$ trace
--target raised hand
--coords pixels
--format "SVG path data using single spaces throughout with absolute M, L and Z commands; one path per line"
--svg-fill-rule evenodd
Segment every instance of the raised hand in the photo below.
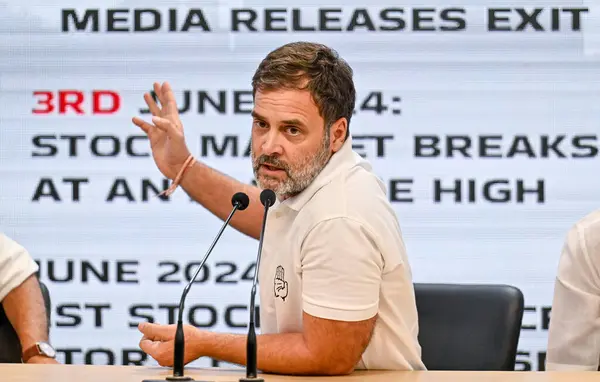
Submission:
M 150 93 L 144 93 L 144 99 L 152 115 L 152 119 L 153 125 L 138 117 L 133 117 L 132 122 L 143 130 L 147 135 L 150 142 L 153 158 L 157 166 L 164 176 L 171 179 L 174 179 L 190 154 L 185 141 L 183 126 L 179 117 L 178 109 L 173 92 L 167 81 L 162 84 L 154 83 L 154 91 L 159 100 L 160 106 L 155 102 Z
M 284 280 L 285 272 L 283 266 L 278 266 L 276 270 L 274 288 L 275 297 L 281 297 L 284 301 L 288 294 L 288 283 Z

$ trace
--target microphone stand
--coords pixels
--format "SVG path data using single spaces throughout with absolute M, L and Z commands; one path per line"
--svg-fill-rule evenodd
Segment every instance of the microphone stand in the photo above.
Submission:
M 185 299 L 191 287 L 210 254 L 236 211 L 245 209 L 248 204 L 247 195 L 240 193 L 236 193 L 232 200 L 233 208 L 204 256 L 190 281 L 185 287 L 180 300 L 179 307 L 177 324 L 174 342 L 174 357 L 173 374 L 165 378 L 166 381 L 194 381 L 192 377 L 184 375 L 184 361 L 185 339 L 183 327 L 183 312 Z M 141 382 L 162 382 L 165 380 L 144 380 Z
M 264 379 L 257 376 L 257 346 L 255 326 L 255 299 L 261 255 L 268 211 L 269 207 L 274 204 L 275 198 L 275 193 L 271 190 L 265 189 L 261 194 L 260 201 L 265 206 L 263 218 L 263 222 L 260 235 L 256 265 L 251 292 L 250 305 L 250 315 L 247 342 L 246 377 L 239 378 L 239 382 L 264 382 Z

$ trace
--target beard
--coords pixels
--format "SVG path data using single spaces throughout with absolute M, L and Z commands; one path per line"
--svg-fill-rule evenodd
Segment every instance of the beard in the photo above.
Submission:
M 316 153 L 308 153 L 303 156 L 293 164 L 280 161 L 276 156 L 262 155 L 256 158 L 253 151 L 251 154 L 254 175 L 257 183 L 261 189 L 271 189 L 277 195 L 278 199 L 283 200 L 298 194 L 308 187 L 327 164 L 330 158 L 330 148 L 329 129 L 326 129 L 325 135 Z M 269 165 L 278 168 L 284 172 L 286 176 L 282 179 L 259 173 L 260 165 Z

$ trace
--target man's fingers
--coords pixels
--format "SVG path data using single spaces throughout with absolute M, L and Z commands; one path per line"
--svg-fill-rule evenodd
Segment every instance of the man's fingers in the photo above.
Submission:
M 155 125 L 156 127 L 170 135 L 171 135 L 177 131 L 177 129 L 173 122 L 165 118 L 154 116 L 153 118 L 152 116 L 152 121 Z
M 153 116 L 159 116 L 160 114 L 160 109 L 156 103 L 154 99 L 150 93 L 144 93 L 143 97 L 145 101 L 149 108 L 149 110 Z
M 138 325 L 138 329 L 144 335 L 142 340 L 146 339 L 152 341 L 166 341 L 170 340 L 175 337 L 176 325 L 162 325 L 150 323 L 141 323 Z
M 155 142 L 158 134 L 162 134 L 166 133 L 164 126 L 157 126 L 150 124 L 138 117 L 133 117 L 132 121 L 135 125 L 141 128 L 147 135 L 150 141 L 151 145 Z
M 158 325 L 150 323 L 142 323 L 138 324 L 138 330 L 143 333 L 143 336 L 140 342 L 140 347 L 142 343 L 142 342 L 147 341 L 161 340 L 157 328 Z
M 155 126 L 152 125 L 148 123 L 142 119 L 138 117 L 134 117 L 133 116 L 132 121 L 135 125 L 139 127 L 147 134 L 152 134 L 152 130 Z
M 147 339 L 142 339 L 139 344 L 140 349 L 151 357 L 155 359 L 161 366 L 173 366 L 173 354 L 172 347 L 165 344 L 166 343 L 152 341 Z
M 163 99 L 161 99 L 161 103 L 164 101 L 163 107 L 166 114 L 176 116 L 178 111 L 177 108 L 174 94 L 169 83 L 165 81 L 162 86 L 162 93 Z
M 162 107 L 166 106 L 165 105 L 165 102 L 164 97 L 162 93 L 161 85 L 157 82 L 156 81 L 153 85 L 153 88 L 156 95 Z
M 144 336 L 140 341 L 139 344 L 140 349 L 147 353 L 151 355 L 156 351 L 158 344 L 158 343 L 153 341 L 149 339 Z

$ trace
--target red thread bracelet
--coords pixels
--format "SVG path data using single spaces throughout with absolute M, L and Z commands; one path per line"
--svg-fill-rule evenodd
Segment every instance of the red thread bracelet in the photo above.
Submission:
M 188 168 L 192 167 L 195 161 L 193 156 L 190 154 L 186 160 L 183 165 L 173 182 L 167 190 L 162 191 L 159 195 L 159 196 L 164 195 L 168 196 L 172 194 L 176 189 L 179 185 L 183 176 Z

